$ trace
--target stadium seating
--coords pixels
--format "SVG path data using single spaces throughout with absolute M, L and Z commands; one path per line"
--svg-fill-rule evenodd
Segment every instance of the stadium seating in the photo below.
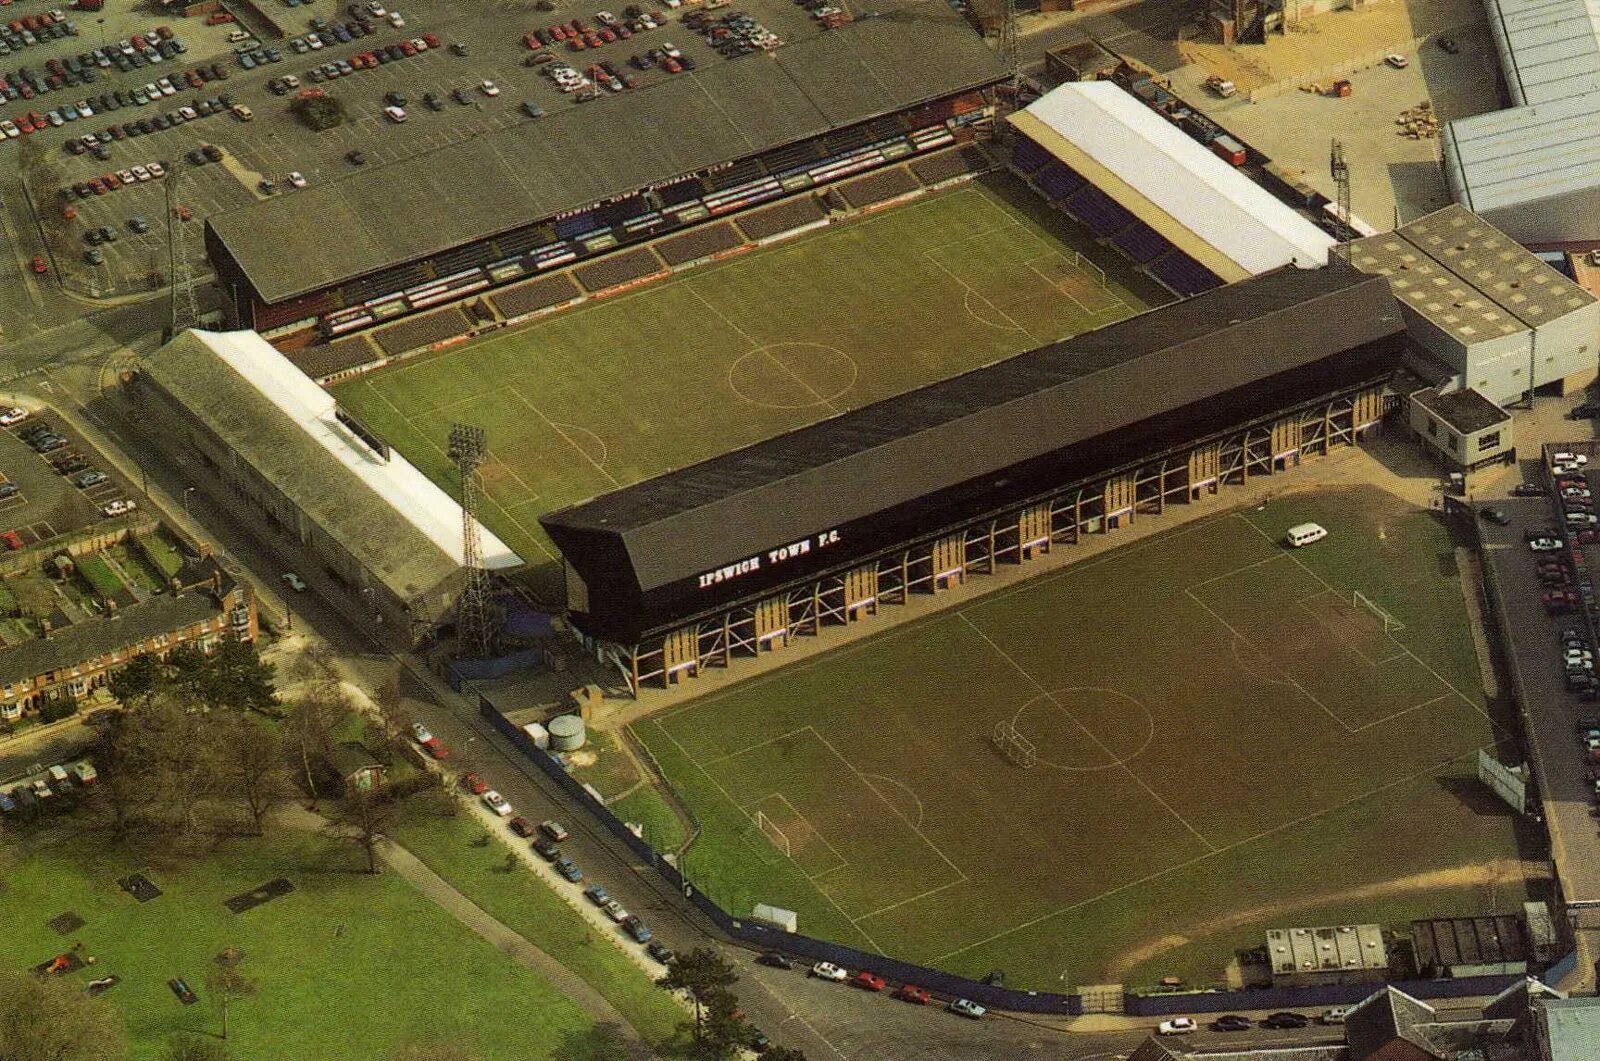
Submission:
M 1108 237 L 1136 222 L 1134 215 L 1097 187 L 1086 184 L 1063 203 L 1065 209 L 1098 236 Z
M 593 231 L 602 225 L 591 212 L 585 212 L 568 217 L 556 220 L 554 226 L 557 235 L 563 239 L 570 239 Z
M 1143 264 L 1151 261 L 1172 249 L 1172 244 L 1153 229 L 1141 222 L 1136 222 L 1112 237 L 1111 243 L 1136 263 Z
M 1082 188 L 1087 183 L 1081 176 L 1060 162 L 1050 161 L 1033 175 L 1033 182 L 1040 192 L 1048 198 L 1058 202 L 1065 199 Z
M 1030 174 L 1052 160 L 1048 152 L 1033 141 L 1019 135 L 1012 152 L 1010 164 L 1023 174 Z
M 1150 274 L 1180 295 L 1193 295 L 1220 286 L 1221 280 L 1195 260 L 1175 249 L 1168 254 L 1158 259 L 1147 267 Z

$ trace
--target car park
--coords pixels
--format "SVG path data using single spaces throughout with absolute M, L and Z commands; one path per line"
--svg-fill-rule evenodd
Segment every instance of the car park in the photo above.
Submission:
M 10 427 L 26 421 L 30 415 L 27 410 L 19 407 L 12 407 L 0 412 L 0 427 Z

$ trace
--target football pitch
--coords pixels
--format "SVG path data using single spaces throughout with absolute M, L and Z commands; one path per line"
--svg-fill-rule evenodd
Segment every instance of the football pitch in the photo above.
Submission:
M 983 183 L 976 182 L 784 243 L 381 371 L 333 388 L 338 399 L 436 481 L 455 489 L 445 446 L 452 422 L 474 423 L 486 429 L 491 457 L 482 470 L 488 503 L 480 514 L 486 525 L 535 567 L 557 555 L 536 521 L 547 512 L 1130 315 L 1147 303 L 1118 280 L 1118 265 L 1041 208 L 1037 216 Z
M 1046 990 L 1087 983 L 1151 984 L 1166 974 L 1219 983 L 1233 949 L 1261 945 L 1265 928 L 1484 912 L 1485 902 L 1515 909 L 1523 879 L 1487 900 L 1480 886 L 1487 868 L 1518 865 L 1513 818 L 1472 787 L 1476 752 L 1510 738 L 1485 704 L 1449 535 L 1432 517 L 1373 489 L 1288 497 L 1260 509 L 1212 516 L 644 720 L 632 728 L 703 829 L 684 859 L 690 879 L 739 917 L 760 901 L 799 911 L 801 931 L 974 976 L 1002 969 L 1011 987 Z M 1037 753 L 1030 768 L 1002 754 L 990 739 L 998 722 L 1011 722 Z M 1310 519 L 1329 527 L 1329 539 L 1295 551 L 1278 543 L 1286 527 Z

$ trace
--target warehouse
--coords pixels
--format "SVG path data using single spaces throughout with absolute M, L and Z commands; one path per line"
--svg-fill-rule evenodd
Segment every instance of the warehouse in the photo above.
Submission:
M 1600 37 L 1586 0 L 1484 0 L 1511 108 L 1448 122 L 1441 135 L 1445 175 L 1453 198 L 1526 246 L 1551 247 L 1600 239 L 1594 220 L 1600 213 L 1600 96 L 1593 90 L 1600 77 Z
M 127 383 L 132 396 L 161 430 L 152 436 L 168 457 L 222 504 L 245 510 L 240 514 L 296 559 L 301 574 L 334 601 L 397 641 L 412 645 L 448 617 L 463 576 L 463 519 L 460 506 L 405 459 L 375 437 L 275 349 L 254 332 L 218 333 L 187 331 L 154 353 Z M 517 567 L 522 561 L 491 533 L 480 528 L 484 566 L 495 570 Z
M 769 56 L 703 66 L 645 90 L 539 118 L 536 137 L 520 124 L 287 197 L 271 199 L 207 220 L 206 249 L 240 323 L 285 346 L 343 334 L 785 197 L 806 195 L 837 180 L 970 139 L 993 115 L 988 90 L 1005 76 L 992 52 L 954 12 L 919 3 L 912 18 L 872 17 L 790 42 Z
M 1491 402 L 1502 405 L 1526 398 L 1529 387 L 1565 395 L 1593 383 L 1600 368 L 1600 301 L 1481 218 L 1459 205 L 1451 205 L 1390 232 L 1367 237 L 1350 244 L 1349 259 L 1358 270 L 1388 278 L 1415 341 L 1455 375 L 1442 390 L 1474 389 Z
M 1388 410 L 1384 384 L 1398 367 L 1406 340 L 1403 319 L 1386 283 L 1336 262 L 1318 271 L 1287 267 L 954 377 L 548 515 L 540 521 L 564 555 L 572 622 L 596 654 L 621 666 L 636 690 L 767 649 L 828 624 L 847 623 L 914 594 L 939 592 L 1002 563 L 1013 564 L 1218 492 L 1221 486 L 1290 469 L 1303 458 L 1353 443 Z
M 1335 241 L 1326 233 L 1110 80 L 1065 84 L 1008 119 L 1018 133 L 1010 166 L 1043 196 L 1177 295 L 1190 295 L 1288 265 L 1314 269 L 1326 263 Z

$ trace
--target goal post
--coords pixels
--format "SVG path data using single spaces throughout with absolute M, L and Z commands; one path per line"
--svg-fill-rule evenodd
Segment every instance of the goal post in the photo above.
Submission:
M 790 841 L 786 833 L 778 826 L 762 811 L 758 809 L 755 812 L 755 822 L 758 829 L 773 845 L 787 857 L 792 858 L 792 849 Z
M 1013 764 L 1023 769 L 1032 769 L 1037 763 L 1036 748 L 1032 741 L 1022 735 L 1017 729 L 1014 723 L 1008 720 L 1002 720 L 996 723 L 992 737 L 995 746 L 1005 758 Z
M 1358 609 L 1365 610 L 1379 619 L 1382 623 L 1385 634 L 1405 630 L 1405 625 L 1368 597 L 1358 590 L 1352 590 L 1352 606 Z

